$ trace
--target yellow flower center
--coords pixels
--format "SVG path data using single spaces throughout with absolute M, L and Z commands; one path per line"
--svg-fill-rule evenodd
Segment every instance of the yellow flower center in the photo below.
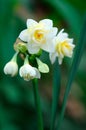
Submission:
M 33 37 L 35 40 L 36 41 L 39 43 L 45 43 L 44 32 L 43 30 L 36 30 L 33 35 Z
M 34 34 L 35 39 L 40 40 L 43 38 L 43 32 L 40 30 L 36 30 Z
M 69 45 L 67 41 L 63 41 L 65 42 L 62 42 L 62 47 L 66 47 L 69 51 L 71 48 L 70 43 Z
M 57 44 L 56 49 L 56 50 L 59 55 L 64 54 L 62 55 L 66 55 L 65 49 L 69 51 L 70 53 L 72 49 L 72 47 L 70 46 L 71 45 L 67 43 L 69 42 L 65 41 L 61 43 L 59 43 Z
M 24 79 L 28 80 L 29 78 L 29 80 L 34 78 L 34 76 L 29 76 L 31 75 L 28 74 L 24 75 Z
M 56 46 L 56 51 L 60 56 L 61 52 L 61 44 L 59 42 Z

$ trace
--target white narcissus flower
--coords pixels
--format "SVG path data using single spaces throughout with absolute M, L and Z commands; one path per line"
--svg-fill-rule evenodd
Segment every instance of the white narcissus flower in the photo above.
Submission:
M 42 49 L 48 52 L 52 52 L 53 51 L 52 40 L 56 35 L 57 33 L 57 28 L 55 27 L 53 27 L 53 23 L 52 20 L 46 19 L 40 21 L 39 23 L 32 19 L 28 19 L 27 22 L 27 29 L 24 30 L 20 33 L 19 38 L 25 42 L 27 42 L 27 47 L 30 54 L 34 54 L 38 53 L 40 49 Z
M 33 67 L 27 63 L 25 64 L 20 68 L 19 72 L 20 76 L 24 78 L 24 80 L 28 81 L 35 78 L 40 78 L 40 73 L 37 68 Z
M 68 38 L 68 34 L 64 32 L 63 33 L 64 29 L 62 29 L 53 40 L 54 51 L 52 54 L 51 52 L 49 56 L 50 56 L 51 63 L 53 64 L 55 61 L 57 56 L 58 58 L 59 65 L 60 64 L 62 64 L 62 59 L 63 61 L 64 56 L 71 57 L 72 57 L 73 51 L 73 50 L 75 46 L 75 45 L 71 43 L 73 43 L 73 39 Z
M 18 66 L 16 62 L 12 61 L 11 61 L 7 63 L 4 68 L 4 73 L 7 74 L 11 75 L 12 77 L 16 75 L 18 71 Z

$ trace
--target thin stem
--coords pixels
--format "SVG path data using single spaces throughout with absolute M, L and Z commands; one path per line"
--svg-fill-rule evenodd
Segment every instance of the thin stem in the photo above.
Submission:
M 54 130 L 55 128 L 56 114 L 57 116 L 58 105 L 60 92 L 61 82 L 60 68 L 57 60 L 54 65 L 53 72 L 53 81 L 52 92 L 53 90 L 52 95 L 52 106 L 51 111 L 52 109 L 51 114 L 51 119 L 50 130 Z
M 60 130 L 61 126 L 64 116 L 66 105 L 68 97 L 70 91 L 70 87 L 69 90 L 67 87 L 64 97 L 62 107 L 61 114 L 58 121 L 58 125 L 57 130 Z
M 29 63 L 28 57 L 30 56 L 28 55 L 26 55 L 26 57 L 24 61 L 24 65 L 25 64 Z
M 16 62 L 17 60 L 17 56 L 19 52 L 16 52 L 12 58 L 11 61 L 12 61 Z
M 37 79 L 33 79 L 33 89 L 35 102 L 37 112 L 38 126 L 38 130 L 43 130 L 43 124 L 42 113 L 41 109 L 40 98 L 38 90 L 38 80 Z

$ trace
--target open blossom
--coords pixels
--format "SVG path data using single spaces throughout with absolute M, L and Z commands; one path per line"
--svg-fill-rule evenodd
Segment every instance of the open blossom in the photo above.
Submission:
M 24 78 L 24 80 L 28 81 L 35 78 L 40 78 L 40 73 L 37 68 L 33 67 L 27 63 L 25 64 L 20 68 L 19 72 L 20 76 Z
M 11 61 L 7 63 L 4 68 L 4 73 L 7 74 L 11 75 L 12 77 L 16 75 L 18 71 L 18 66 L 16 62 L 12 61 Z
M 72 57 L 73 51 L 73 50 L 75 46 L 75 45 L 71 43 L 73 43 L 73 39 L 68 38 L 68 34 L 63 32 L 65 30 L 62 29 L 53 40 L 54 51 L 52 54 L 51 52 L 49 56 L 50 56 L 51 63 L 53 64 L 55 61 L 57 56 L 58 58 L 59 65 L 60 64 L 62 64 L 62 59 L 63 61 L 64 56 L 71 57 Z
M 41 22 L 36 22 L 36 21 L 32 19 L 28 19 L 27 22 L 27 29 L 24 30 L 20 33 L 19 38 L 25 42 L 27 42 L 27 47 L 30 54 L 34 54 L 39 52 L 40 49 L 42 49 L 48 52 L 52 52 L 53 51 L 52 40 L 57 33 L 57 28 L 55 27 L 53 27 L 53 23 L 52 20 L 46 19 L 39 21 Z

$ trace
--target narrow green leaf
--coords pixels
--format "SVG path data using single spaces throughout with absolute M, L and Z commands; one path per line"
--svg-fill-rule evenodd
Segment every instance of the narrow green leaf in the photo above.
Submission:
M 81 25 L 81 18 L 78 12 L 72 5 L 67 2 L 63 0 L 45 0 L 45 2 L 49 3 L 53 8 L 54 6 L 55 11 L 56 9 L 57 14 L 60 13 L 60 14 L 64 19 L 67 23 L 72 31 L 78 36 L 79 32 L 79 28 Z
M 86 27 L 85 29 L 86 25 L 86 17 L 85 20 L 82 30 L 79 42 L 78 43 L 76 46 L 76 48 L 73 61 L 70 71 L 68 80 L 65 93 L 64 96 L 62 107 L 61 113 L 60 116 L 58 123 L 57 130 L 61 130 L 60 129 L 63 119 L 65 110 L 68 97 L 71 87 L 73 81 L 78 68 L 79 64 L 81 60 L 81 57 L 83 53 L 86 43 Z
M 43 126 L 42 113 L 41 109 L 40 98 L 38 90 L 38 80 L 37 79 L 33 79 L 33 89 L 35 102 L 37 112 L 38 126 L 38 130 L 43 130 Z
M 53 86 L 52 91 L 53 91 L 52 94 L 52 107 L 51 120 L 50 130 L 54 130 L 56 115 L 56 113 L 58 108 L 58 104 L 60 92 L 61 82 L 60 69 L 58 62 L 59 61 L 56 61 L 53 67 L 53 84 L 52 88 Z

